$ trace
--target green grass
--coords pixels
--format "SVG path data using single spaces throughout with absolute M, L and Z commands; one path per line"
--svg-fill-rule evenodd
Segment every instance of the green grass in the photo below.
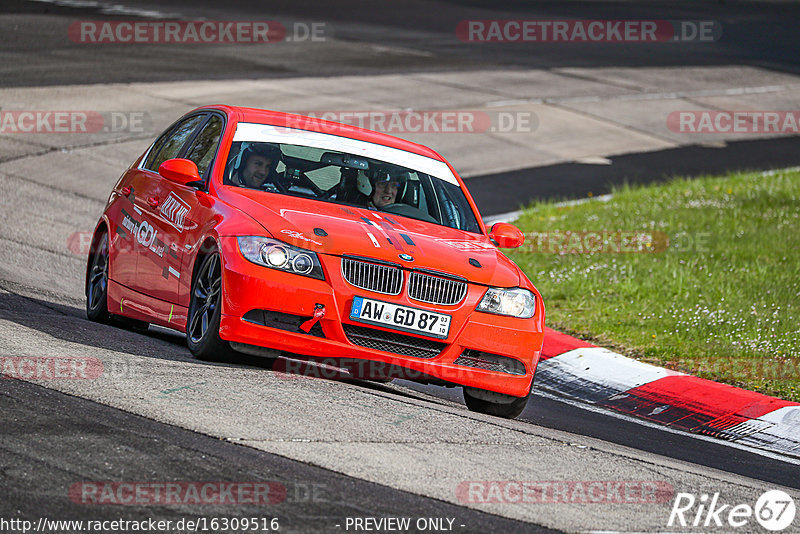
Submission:
M 547 325 L 612 348 L 643 361 L 800 402 L 800 172 L 778 172 L 771 175 L 748 173 L 691 179 L 676 179 L 662 185 L 616 188 L 610 201 L 596 200 L 568 207 L 543 202 L 526 209 L 516 223 L 526 234 L 526 245 L 509 253 L 542 293 L 547 313 Z M 585 253 L 578 236 L 564 233 L 581 231 L 635 231 L 656 236 L 637 243 L 643 252 L 607 252 L 620 248 L 609 244 L 603 252 Z M 587 241 L 589 249 L 597 242 Z

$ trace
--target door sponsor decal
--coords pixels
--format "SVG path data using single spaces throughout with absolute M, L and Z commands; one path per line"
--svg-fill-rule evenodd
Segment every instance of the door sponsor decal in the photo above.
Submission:
M 177 196 L 174 192 L 170 192 L 169 196 L 160 207 L 160 212 L 167 222 L 181 232 L 184 230 L 185 224 L 185 219 L 190 210 L 190 206 L 184 201 Z
M 173 259 L 175 264 L 179 266 L 179 258 L 175 250 L 175 244 L 167 247 L 164 241 L 158 238 L 158 231 L 153 225 L 146 221 L 138 221 L 123 209 L 121 212 L 123 219 L 118 230 L 123 229 L 128 231 L 135 241 L 160 258 L 164 258 L 165 251 L 169 257 L 165 261 L 170 264 L 169 258 Z M 173 274 L 176 278 L 180 278 L 180 272 L 170 265 L 165 265 L 162 274 L 167 279 L 169 274 Z M 128 237 L 121 234 L 122 239 Z

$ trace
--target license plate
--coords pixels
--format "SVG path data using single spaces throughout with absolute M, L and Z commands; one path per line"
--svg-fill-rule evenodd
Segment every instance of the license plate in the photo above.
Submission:
M 354 299 L 350 314 L 350 319 L 361 322 L 388 327 L 394 329 L 440 338 L 446 338 L 449 331 L 451 316 L 444 314 L 424 310 L 356 296 Z

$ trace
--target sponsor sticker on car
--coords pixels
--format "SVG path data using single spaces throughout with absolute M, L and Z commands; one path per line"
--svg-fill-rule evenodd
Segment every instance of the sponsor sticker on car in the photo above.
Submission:
M 173 192 L 171 192 L 160 208 L 160 212 L 167 222 L 181 232 L 184 230 L 186 216 L 189 212 L 191 208 L 188 203 L 184 201 Z
M 350 319 L 356 321 L 439 338 L 446 338 L 449 331 L 451 316 L 426 310 L 355 296 L 350 314 Z

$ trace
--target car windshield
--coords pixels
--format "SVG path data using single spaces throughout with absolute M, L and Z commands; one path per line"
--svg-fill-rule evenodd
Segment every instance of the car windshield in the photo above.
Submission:
M 324 147 L 278 142 L 266 142 L 259 139 L 241 141 L 238 131 L 230 150 L 223 180 L 225 184 L 327 202 L 356 206 L 420 220 L 474 233 L 480 233 L 478 222 L 461 188 L 446 165 L 432 159 L 395 149 L 323 134 L 316 136 L 349 141 L 353 151 L 334 150 Z M 417 165 L 407 166 L 398 163 L 404 154 Z M 384 160 L 372 156 L 385 153 L 391 156 Z M 359 145 L 377 147 L 374 154 Z

